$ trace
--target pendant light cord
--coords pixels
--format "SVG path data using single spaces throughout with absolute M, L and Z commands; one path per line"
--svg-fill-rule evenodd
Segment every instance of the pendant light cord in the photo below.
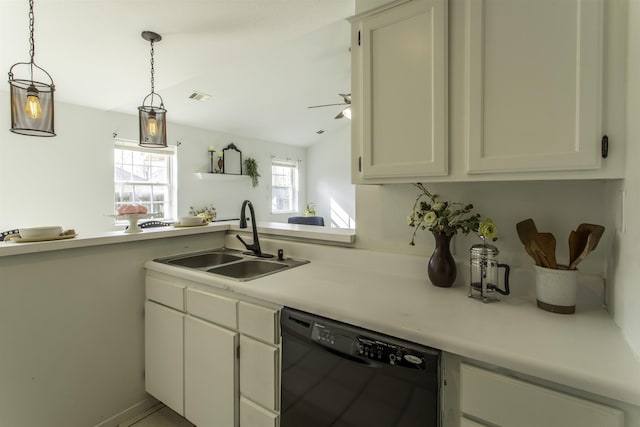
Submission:
M 151 46 L 151 58 L 150 62 L 151 66 L 151 87 L 152 101 L 151 101 L 153 104 L 154 84 L 154 42 L 153 38 L 150 42 Z
M 33 12 L 34 5 L 33 0 L 30 0 L 29 4 L 30 8 L 29 13 L 29 30 L 30 34 L 29 38 L 30 48 L 29 52 L 30 56 L 30 67 L 31 79 L 33 82 L 33 69 L 35 52 L 34 31 L 34 10 Z

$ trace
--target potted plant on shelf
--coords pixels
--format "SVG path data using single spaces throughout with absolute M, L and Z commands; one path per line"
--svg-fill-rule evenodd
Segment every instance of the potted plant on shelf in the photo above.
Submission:
M 258 163 L 254 158 L 248 157 L 244 161 L 244 165 L 248 176 L 250 176 L 252 181 L 252 185 L 254 188 L 258 186 L 259 182 L 258 178 L 261 176 L 258 172 Z

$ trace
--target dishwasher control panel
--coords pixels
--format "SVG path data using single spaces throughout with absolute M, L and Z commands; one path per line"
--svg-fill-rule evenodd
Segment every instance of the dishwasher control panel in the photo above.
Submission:
M 336 351 L 356 357 L 387 364 L 417 369 L 425 369 L 425 355 L 417 351 L 409 349 L 403 346 L 353 333 L 348 330 L 335 327 L 317 322 L 313 322 L 311 330 L 311 339 L 322 346 L 331 348 Z

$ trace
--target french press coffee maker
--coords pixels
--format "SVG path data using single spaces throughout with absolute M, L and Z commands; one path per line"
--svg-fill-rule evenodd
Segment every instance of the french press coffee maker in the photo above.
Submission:
M 509 295 L 509 277 L 510 269 L 509 265 L 498 263 L 497 256 L 499 252 L 495 246 L 488 244 L 484 243 L 473 245 L 470 250 L 470 280 L 469 297 L 480 299 L 484 302 L 495 301 L 499 301 L 499 295 Z M 499 277 L 498 272 L 499 268 L 504 268 L 504 290 L 498 286 Z

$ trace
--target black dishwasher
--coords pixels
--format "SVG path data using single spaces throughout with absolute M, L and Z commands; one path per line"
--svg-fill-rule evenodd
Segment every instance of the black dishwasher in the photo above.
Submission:
M 281 427 L 439 427 L 440 351 L 300 311 L 285 308 L 281 315 L 282 338 L 282 380 Z

